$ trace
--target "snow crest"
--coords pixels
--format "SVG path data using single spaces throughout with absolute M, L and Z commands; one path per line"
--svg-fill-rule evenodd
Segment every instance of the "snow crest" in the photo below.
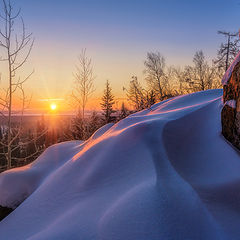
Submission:
M 240 197 L 239 193 L 240 181 L 240 166 L 239 155 L 221 136 L 221 122 L 220 118 L 222 90 L 211 90 L 178 97 L 156 104 L 150 109 L 132 115 L 114 125 L 103 128 L 86 142 L 82 143 L 71 142 L 53 146 L 40 156 L 36 162 L 24 168 L 11 170 L 0 175 L 0 204 L 7 206 L 14 206 L 22 201 L 21 205 L 0 223 L 1 239 L 27 240 L 56 239 L 113 240 L 157 240 L 161 239 L 174 240 L 190 239 L 199 240 L 222 240 L 239 239 L 240 233 Z
M 226 101 L 224 105 L 227 105 L 232 108 L 236 108 L 236 100 L 229 100 L 227 101 Z
M 230 79 L 235 66 L 240 62 L 240 51 L 238 54 L 231 65 L 228 69 L 224 75 L 222 80 L 222 84 L 223 86 L 228 84 L 229 79 Z

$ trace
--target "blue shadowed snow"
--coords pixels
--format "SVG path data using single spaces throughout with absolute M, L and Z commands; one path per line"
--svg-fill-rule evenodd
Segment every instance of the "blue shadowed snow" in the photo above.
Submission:
M 116 124 L 104 127 L 97 132 L 87 142 L 69 142 L 53 146 L 44 153 L 32 164 L 24 168 L 11 170 L 0 175 L 0 205 L 12 207 L 26 199 L 19 207 L 0 223 L 0 238 L 18 240 L 26 239 L 33 240 L 47 239 L 56 240 L 62 239 L 71 240 L 79 239 L 88 240 L 233 240 L 240 239 L 240 162 L 239 153 L 221 137 L 220 115 L 222 104 L 221 100 L 222 90 L 210 90 L 202 92 L 177 97 L 153 106 L 151 110 L 145 110 L 130 116 Z

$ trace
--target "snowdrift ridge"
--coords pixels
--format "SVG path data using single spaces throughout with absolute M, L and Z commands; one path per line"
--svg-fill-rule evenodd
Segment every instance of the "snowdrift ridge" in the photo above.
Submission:
M 0 206 L 14 207 L 23 201 L 19 207 L 0 223 L 1 238 L 17 240 L 27 239 L 32 240 L 49 239 L 118 240 L 157 240 L 161 239 L 174 240 L 182 239 L 203 240 L 240 239 L 240 164 L 239 153 L 221 137 L 220 115 L 222 104 L 221 98 L 222 90 L 210 90 L 202 92 L 181 96 L 156 104 L 150 109 L 132 115 L 114 125 L 105 126 L 97 132 L 87 142 L 68 142 L 52 146 L 33 163 L 26 167 L 9 171 L 0 175 Z

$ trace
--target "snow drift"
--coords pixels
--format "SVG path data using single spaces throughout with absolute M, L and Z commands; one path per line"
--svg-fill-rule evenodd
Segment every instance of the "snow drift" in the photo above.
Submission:
M 26 167 L 12 170 L 0 175 L 0 206 L 15 207 L 22 201 L 21 205 L 0 223 L 0 238 L 15 240 L 65 239 L 100 240 L 203 240 L 240 239 L 240 161 L 239 154 L 221 135 L 220 113 L 222 106 L 222 90 L 211 90 L 174 98 L 155 105 L 150 109 L 134 114 L 114 125 L 108 125 L 98 131 L 86 142 L 70 142 L 52 146 L 32 164 Z

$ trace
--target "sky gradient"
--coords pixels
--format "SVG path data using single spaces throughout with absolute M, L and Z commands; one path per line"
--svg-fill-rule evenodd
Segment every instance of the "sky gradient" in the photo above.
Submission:
M 39 99 L 54 98 L 66 99 L 73 85 L 73 74 L 77 61 L 77 57 L 83 48 L 87 49 L 88 56 L 92 57 L 94 66 L 96 92 L 94 98 L 99 98 L 103 90 L 106 79 L 110 81 L 114 94 L 120 98 L 124 96 L 122 87 L 127 85 L 132 75 L 137 75 L 143 81 L 142 73 L 144 68 L 143 64 L 147 51 L 159 51 L 165 56 L 167 64 L 181 66 L 191 63 L 193 55 L 196 50 L 203 50 L 208 59 L 215 57 L 218 46 L 225 39 L 217 34 L 217 30 L 237 31 L 239 27 L 240 0 L 203 0 L 199 1 L 189 0 L 171 0 L 167 1 L 159 0 L 133 0 L 129 1 L 91 0 L 70 0 L 66 1 L 58 0 L 43 0 L 39 1 L 25 0 L 18 0 L 13 3 L 22 8 L 22 14 L 27 28 L 35 36 L 35 44 L 31 56 L 25 69 L 29 70 L 34 69 L 35 73 L 26 85 L 33 95 L 33 107 Z

